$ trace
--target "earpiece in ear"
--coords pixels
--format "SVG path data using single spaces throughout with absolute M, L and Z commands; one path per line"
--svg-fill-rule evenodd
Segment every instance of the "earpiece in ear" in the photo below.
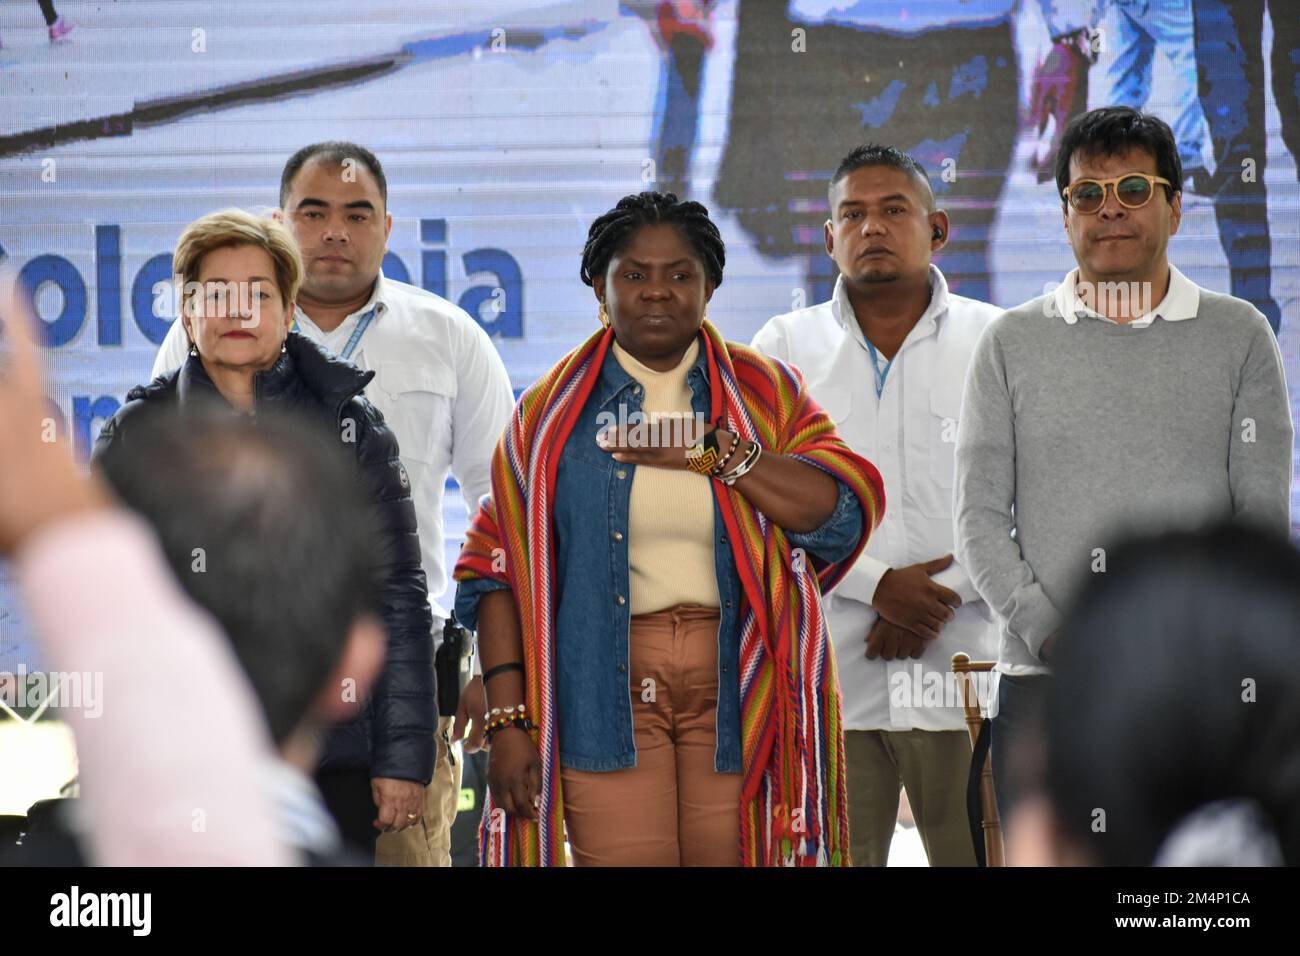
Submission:
M 943 232 L 939 227 L 935 227 L 933 231 L 932 238 L 937 241 L 943 239 Z

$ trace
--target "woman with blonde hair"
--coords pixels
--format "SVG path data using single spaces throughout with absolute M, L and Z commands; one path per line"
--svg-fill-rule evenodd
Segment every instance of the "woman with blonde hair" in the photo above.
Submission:
M 333 731 L 326 742 L 317 781 L 345 839 L 371 856 L 379 831 L 397 831 L 417 823 L 424 809 L 424 790 L 433 773 L 435 708 L 430 638 L 432 623 L 408 478 L 398 458 L 398 442 L 378 411 L 361 393 L 375 372 L 363 372 L 292 329 L 295 297 L 303 279 L 303 262 L 290 232 L 281 223 L 232 208 L 205 216 L 187 226 L 174 251 L 173 270 L 181 284 L 181 317 L 191 348 L 184 366 L 128 393 L 126 402 L 104 426 L 94 448 L 94 459 L 131 454 L 134 423 L 153 413 L 181 413 L 214 405 L 245 415 L 290 414 L 305 427 L 327 429 L 356 463 L 383 538 L 381 600 L 388 639 L 385 671 L 355 718 Z M 204 573 L 221 574 L 220 561 L 209 554 Z

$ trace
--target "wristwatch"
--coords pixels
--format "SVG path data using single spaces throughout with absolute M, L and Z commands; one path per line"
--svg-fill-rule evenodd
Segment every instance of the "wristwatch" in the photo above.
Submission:
M 697 443 L 686 450 L 687 467 L 696 474 L 709 475 L 719 459 L 721 453 L 717 437 L 716 427 L 703 436 Z

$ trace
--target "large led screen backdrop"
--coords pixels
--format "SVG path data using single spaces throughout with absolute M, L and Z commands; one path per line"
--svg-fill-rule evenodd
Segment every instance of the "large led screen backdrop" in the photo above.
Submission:
M 862 141 L 888 142 L 910 151 L 926 165 L 953 224 L 953 242 L 937 261 L 957 291 L 1008 307 L 1053 287 L 1073 265 L 1052 180 L 1041 169 L 1071 94 L 1077 109 L 1117 102 L 1143 106 L 1171 122 L 1188 169 L 1199 168 L 1170 258 L 1198 284 L 1250 298 L 1277 326 L 1293 396 L 1300 392 L 1300 215 L 1295 153 L 1300 149 L 1300 8 L 1294 2 L 1123 0 L 760 0 L 684 3 L 337 0 L 57 0 L 58 11 L 77 27 L 65 42 L 50 44 L 35 0 L 0 3 L 0 255 L 33 286 L 45 330 L 52 407 L 83 459 L 99 427 L 132 385 L 144 381 L 174 312 L 158 286 L 170 277 L 170 251 L 185 222 L 220 207 L 272 208 L 283 161 L 300 145 L 330 138 L 371 146 L 386 166 L 394 226 L 384 272 L 457 301 L 491 332 L 518 391 L 587 334 L 597 320 L 593 296 L 577 277 L 588 222 L 626 193 L 652 188 L 683 193 L 710 206 L 729 244 L 726 276 L 709 313 L 728 337 L 746 342 L 767 318 L 826 295 L 832 277 L 821 244 L 826 178 L 844 152 Z M 37 663 L 9 577 L 0 571 L 0 671 Z M 1073 80 L 1052 40 L 1082 25 L 1095 28 L 1085 84 Z M 454 554 L 467 519 L 459 495 L 447 496 L 447 550 Z

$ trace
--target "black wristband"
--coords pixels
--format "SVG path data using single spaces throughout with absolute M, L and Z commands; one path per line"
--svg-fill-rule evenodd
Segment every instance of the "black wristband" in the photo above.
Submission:
M 518 662 L 509 662 L 491 668 L 482 674 L 484 684 L 493 677 L 505 672 L 514 671 L 524 673 L 524 666 Z

